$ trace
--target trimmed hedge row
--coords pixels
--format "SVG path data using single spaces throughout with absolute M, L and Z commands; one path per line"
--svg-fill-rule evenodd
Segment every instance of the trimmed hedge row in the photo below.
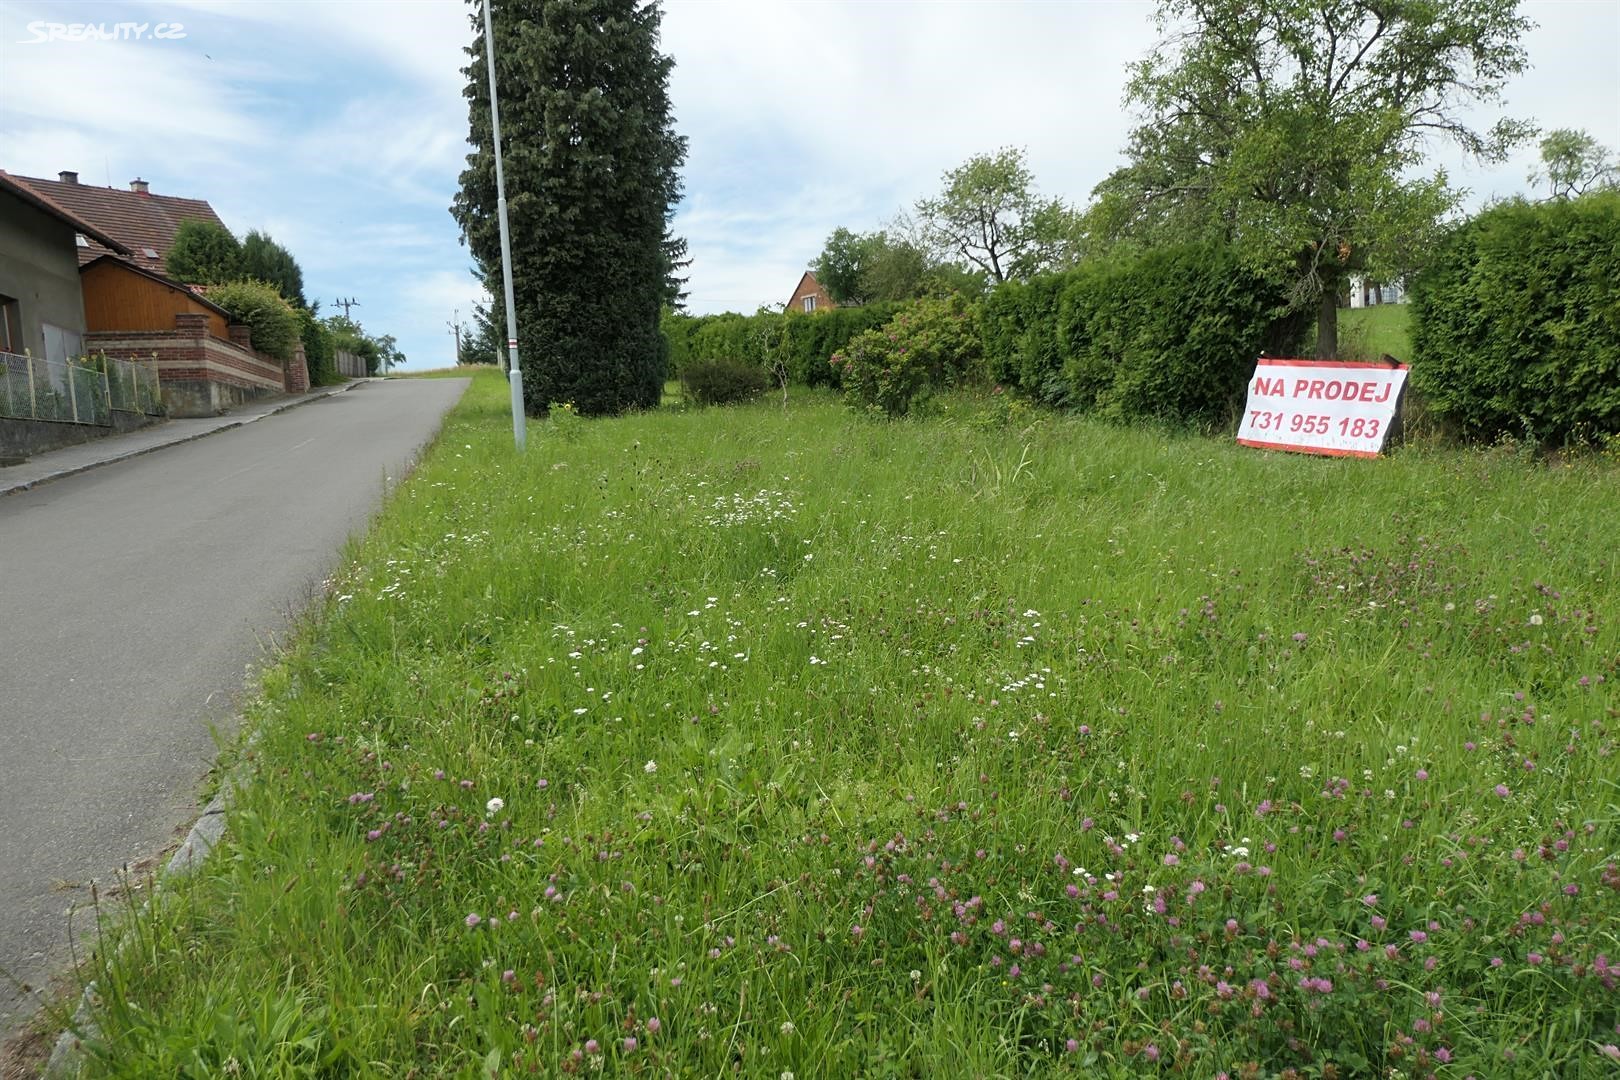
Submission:
M 1091 412 L 1113 420 L 1208 424 L 1227 422 L 1239 407 L 1257 356 L 1299 352 L 1309 334 L 1308 314 L 1288 312 L 1284 285 L 1244 266 L 1229 249 L 1211 244 L 1159 248 L 1140 254 L 1093 260 L 1070 272 L 1000 286 L 986 299 L 983 316 L 985 355 L 991 377 L 1048 404 Z
M 1568 201 L 1506 203 L 1485 210 L 1454 232 L 1412 287 L 1412 380 L 1431 408 L 1468 436 L 1489 438 L 1509 432 L 1547 441 L 1579 441 L 1620 432 L 1620 192 L 1603 192 Z
M 798 385 L 839 387 L 839 373 L 829 360 L 859 334 L 885 324 L 906 306 L 898 303 L 877 303 L 861 307 L 839 308 L 813 314 L 762 312 L 749 316 L 732 313 L 695 317 L 666 313 L 661 324 L 670 346 L 671 368 L 676 375 L 688 364 L 700 361 L 741 361 L 763 369 L 772 367 L 778 359 L 786 364 L 789 380 Z

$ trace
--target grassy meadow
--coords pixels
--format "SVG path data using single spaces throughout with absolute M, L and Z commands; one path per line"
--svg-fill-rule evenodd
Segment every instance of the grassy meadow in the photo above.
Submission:
M 102 1003 L 91 1071 L 116 1076 L 1171 1076 L 1613 1076 L 1620 1067 L 1620 762 L 1617 757 L 1620 471 L 1600 458 L 1552 466 L 1513 451 L 1406 451 L 1372 462 L 1267 454 L 1216 440 L 1032 415 L 997 398 L 954 399 L 929 419 L 874 423 L 815 393 L 738 408 L 533 423 L 526 457 L 513 456 L 504 381 L 482 371 L 423 465 L 399 488 L 247 715 L 258 741 L 230 753 L 244 781 L 224 842 L 199 875 L 167 886 L 96 974 Z
M 1340 356 L 1349 359 L 1377 361 L 1387 354 L 1409 364 L 1412 359 L 1410 339 L 1410 306 L 1406 304 L 1385 304 L 1362 308 L 1339 310 Z

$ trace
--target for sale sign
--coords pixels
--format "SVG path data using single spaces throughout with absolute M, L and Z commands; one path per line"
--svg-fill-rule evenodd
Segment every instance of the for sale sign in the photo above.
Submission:
M 1329 455 L 1375 457 L 1381 452 L 1392 424 L 1408 370 L 1405 364 L 1262 358 L 1249 385 L 1247 403 L 1236 441 L 1243 445 Z

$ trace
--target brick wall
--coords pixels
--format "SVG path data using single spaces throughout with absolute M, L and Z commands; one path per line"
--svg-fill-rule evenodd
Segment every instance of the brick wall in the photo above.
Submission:
M 302 392 L 308 388 L 307 369 L 299 355 L 288 365 L 237 343 L 210 336 L 207 314 L 183 313 L 175 315 L 174 331 L 110 331 L 85 334 L 84 345 L 87 352 L 102 352 L 113 358 L 155 360 L 165 405 L 170 416 L 215 415 L 243 402 L 286 392 Z

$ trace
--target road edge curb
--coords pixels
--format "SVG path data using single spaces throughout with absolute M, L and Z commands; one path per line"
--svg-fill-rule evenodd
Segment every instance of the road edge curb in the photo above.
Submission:
M 156 445 L 123 453 L 97 461 L 61 470 L 36 479 L 0 488 L 0 498 L 36 488 L 41 485 L 128 460 L 199 440 L 222 432 L 239 428 L 278 414 L 353 390 L 370 380 L 354 380 L 334 390 L 302 397 L 285 403 L 269 411 Z
M 187 876 L 200 868 L 208 855 L 223 837 L 226 824 L 226 812 L 231 804 L 235 788 L 234 780 L 228 778 L 203 810 L 159 875 L 159 883 Z M 40 1075 L 42 1080 L 69 1080 L 80 1075 L 84 1062 L 82 1051 L 85 1038 L 93 1038 L 99 1033 L 94 1017 L 97 984 L 93 979 L 85 985 L 67 1028 L 58 1035 L 49 1058 Z M 121 951 L 128 937 L 121 939 L 116 948 Z M 152 903 L 149 898 L 142 906 L 143 911 Z

